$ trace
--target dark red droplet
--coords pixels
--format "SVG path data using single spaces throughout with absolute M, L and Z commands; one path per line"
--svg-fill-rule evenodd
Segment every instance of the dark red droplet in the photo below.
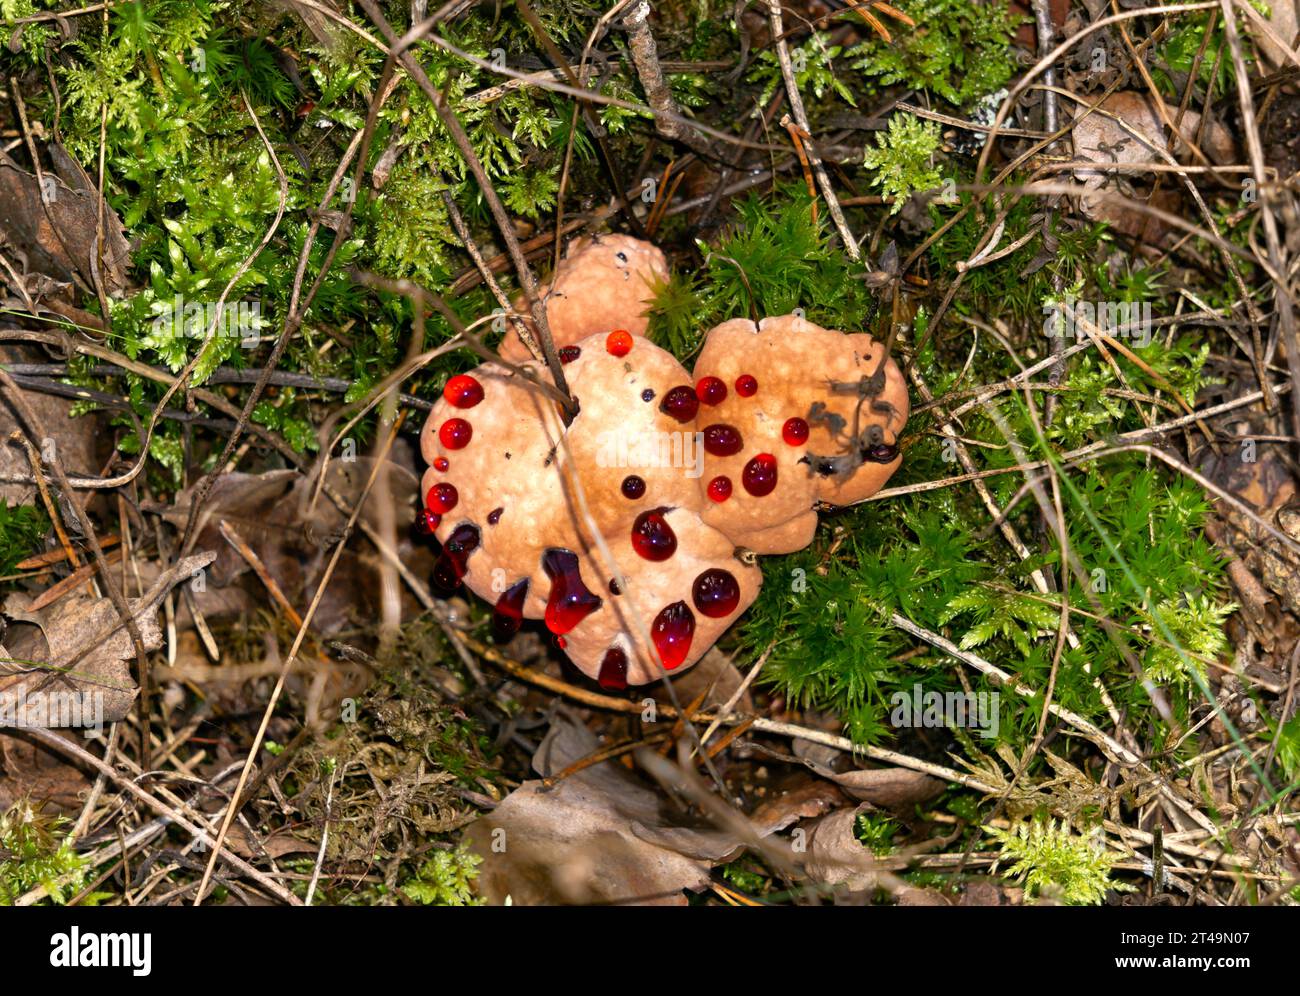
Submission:
M 416 523 L 417 531 L 422 535 L 432 535 L 441 523 L 441 515 L 427 508 L 423 508 L 417 516 Z
M 472 435 L 472 427 L 468 421 L 458 418 L 451 418 L 442 424 L 439 430 L 439 439 L 443 446 L 451 451 L 463 448 L 470 442 Z
M 562 650 L 567 647 L 567 642 L 563 636 L 556 636 L 554 639 L 555 644 L 558 648 Z
M 442 394 L 449 404 L 457 408 L 465 409 L 472 408 L 483 400 L 484 396 L 483 388 L 480 382 L 472 376 L 462 374 L 454 376 L 447 381 Z
M 809 425 L 803 418 L 791 417 L 784 422 L 782 430 L 782 438 L 786 444 L 795 447 L 804 445 L 807 441 L 809 434 Z
M 732 494 L 732 483 L 729 477 L 725 476 L 719 476 L 712 479 L 707 486 L 707 493 L 709 498 L 713 501 L 717 503 L 725 502 Z
M 517 633 L 521 625 L 523 616 L 523 608 L 530 580 L 526 578 L 515 583 L 502 594 L 494 606 L 491 624 L 494 641 L 498 643 L 506 643 Z
M 754 376 L 747 374 L 742 374 L 735 382 L 735 388 L 738 394 L 742 397 L 751 397 L 758 391 L 758 382 Z
M 611 647 L 606 652 L 602 660 L 597 680 L 601 687 L 610 690 L 624 690 L 628 687 L 627 674 L 628 661 L 625 653 L 620 647 Z
M 618 596 L 622 594 L 622 589 L 616 578 L 611 578 L 608 584 L 608 588 L 612 595 Z
M 644 402 L 651 402 L 655 396 L 654 390 L 650 388 L 646 388 L 641 393 L 641 397 Z
M 688 386 L 678 386 L 668 390 L 660 404 L 660 411 L 670 416 L 680 423 L 688 423 L 695 419 L 699 405 L 699 400 L 693 387 Z
M 680 666 L 688 656 L 695 629 L 695 617 L 684 601 L 678 601 L 667 606 L 657 615 L 651 626 L 651 636 L 664 666 L 667 670 L 672 670 Z
M 577 359 L 581 354 L 581 348 L 575 344 L 561 347 L 558 351 L 559 358 L 562 364 L 567 364 Z
M 608 334 L 606 341 L 606 348 L 609 353 L 617 357 L 624 357 L 633 349 L 633 338 L 629 332 L 619 329 Z
M 449 462 L 446 457 L 441 456 L 434 459 L 433 465 L 436 471 L 445 472 L 449 469 Z
M 732 426 L 724 424 L 714 424 L 706 427 L 703 431 L 704 447 L 706 452 L 715 456 L 730 456 L 740 452 L 743 447 L 743 440 L 740 431 Z
M 550 632 L 560 635 L 568 633 L 588 615 L 598 609 L 602 603 L 602 599 L 587 588 L 581 577 L 578 558 L 573 552 L 560 548 L 550 548 L 545 551 L 542 560 L 543 569 L 552 582 L 545 613 L 544 620 Z
M 455 591 L 466 573 L 468 556 L 479 546 L 480 532 L 475 525 L 464 523 L 455 528 L 446 541 L 433 569 L 433 579 L 436 587 L 445 592 Z
M 499 521 L 504 510 L 503 507 L 498 507 L 489 512 L 487 519 L 488 524 L 495 526 Z
M 446 514 L 456 507 L 458 500 L 458 492 L 454 485 L 443 481 L 431 488 L 426 496 L 426 505 L 432 511 L 440 514 Z
M 623 479 L 621 486 L 621 491 L 624 496 L 630 500 L 636 500 L 642 497 L 646 490 L 646 482 L 640 476 L 634 475 L 629 475 Z
M 777 482 L 777 460 L 772 454 L 762 453 L 749 460 L 743 469 L 742 481 L 744 487 L 752 496 L 759 497 L 768 495 L 775 489 Z
M 709 405 L 719 405 L 727 396 L 728 392 L 726 385 L 721 379 L 711 376 L 706 376 L 699 381 L 696 386 L 696 391 L 699 401 Z
M 674 554 L 677 548 L 677 537 L 663 515 L 668 509 L 658 508 L 641 513 L 634 522 L 631 533 L 631 542 L 636 552 L 645 559 L 656 562 L 667 560 Z
M 703 572 L 695 579 L 692 590 L 693 601 L 697 610 L 711 618 L 722 618 L 734 612 L 740 601 L 740 589 L 736 578 L 728 571 L 718 568 L 712 568 Z

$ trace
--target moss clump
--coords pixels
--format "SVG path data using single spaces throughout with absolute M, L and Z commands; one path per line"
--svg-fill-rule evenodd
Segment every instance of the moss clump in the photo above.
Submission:
M 26 801 L 21 801 L 0 815 L 0 906 L 11 906 L 20 897 L 34 888 L 44 887 L 52 902 L 62 905 L 82 888 L 90 862 L 73 849 L 63 828 L 70 822 L 66 817 L 49 817 Z
M 985 831 L 1002 845 L 1002 860 L 1008 863 L 1008 874 L 1023 882 L 1031 897 L 1056 900 L 1071 905 L 1092 905 L 1100 903 L 1108 890 L 1131 891 L 1131 886 L 1110 881 L 1110 870 L 1118 859 L 1105 851 L 1099 840 L 1078 835 L 1066 824 L 1060 824 L 1055 820 L 1035 819 L 1021 822 L 1008 831 L 986 826 Z

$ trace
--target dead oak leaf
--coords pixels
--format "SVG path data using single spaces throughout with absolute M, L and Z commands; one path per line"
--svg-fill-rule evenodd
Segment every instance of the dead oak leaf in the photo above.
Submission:
M 47 144 L 53 170 L 43 170 L 40 177 L 27 171 L 7 155 L 0 154 L 0 233 L 23 256 L 25 273 L 42 273 L 63 282 L 76 282 L 87 293 L 95 288 L 97 271 L 107 294 L 114 295 L 126 288 L 129 262 L 129 245 L 120 219 L 106 204 L 83 169 L 55 142 Z M 102 268 L 96 251 L 101 211 L 103 218 Z
M 700 890 L 709 882 L 709 870 L 720 850 L 735 851 L 735 841 L 720 842 L 716 833 L 669 825 L 657 794 L 643 787 L 613 762 L 606 761 L 573 774 L 548 790 L 540 779 L 527 781 L 466 831 L 466 840 L 483 861 L 478 878 L 478 890 L 489 902 L 522 905 L 609 903 L 649 905 L 685 905 L 684 889 Z M 553 774 L 598 749 L 598 739 L 583 726 L 561 714 L 534 758 L 533 765 L 540 774 Z
M 0 724 L 33 727 L 87 726 L 120 720 L 128 714 L 138 691 L 127 662 L 137 654 L 131 636 L 110 599 L 93 596 L 81 590 L 32 612 L 33 597 L 25 593 L 15 593 L 6 600 L 3 612 L 10 622 L 0 654 Z M 215 553 L 203 553 L 184 558 L 160 576 L 144 596 L 127 601 L 147 651 L 161 647 L 162 635 L 155 615 L 163 598 L 174 585 L 189 580 L 214 560 Z
M 1085 98 L 1076 113 L 1077 120 L 1071 131 L 1075 160 L 1081 164 L 1094 163 L 1103 168 L 1078 167 L 1073 171 L 1089 192 L 1080 197 L 1080 210 L 1089 219 L 1107 222 L 1119 232 L 1154 242 L 1168 229 L 1163 221 L 1128 207 L 1120 198 L 1149 204 L 1168 213 L 1176 210 L 1177 197 L 1174 182 L 1166 182 L 1153 200 L 1150 189 L 1139 189 L 1142 174 L 1139 170 L 1116 168 L 1135 164 L 1168 162 L 1164 157 L 1170 135 L 1149 95 L 1131 91 L 1116 91 L 1100 103 L 1097 111 L 1083 116 L 1093 100 Z M 1233 143 L 1227 130 L 1213 120 L 1207 129 L 1202 150 L 1213 163 L 1225 163 L 1233 157 Z M 1197 136 L 1201 121 L 1200 113 L 1186 110 L 1180 122 L 1180 136 L 1193 140 Z M 1181 140 L 1173 148 L 1173 156 L 1182 161 L 1190 155 L 1190 148 Z

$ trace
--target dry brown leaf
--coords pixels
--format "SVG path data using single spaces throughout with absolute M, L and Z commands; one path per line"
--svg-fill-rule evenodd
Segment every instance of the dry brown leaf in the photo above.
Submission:
M 1133 91 L 1117 91 L 1101 102 L 1100 109 L 1079 121 L 1072 129 L 1075 160 L 1102 164 L 1151 163 L 1165 162 L 1160 155 L 1165 151 L 1169 134 L 1149 96 Z M 1168 230 L 1164 222 L 1128 208 L 1114 199 L 1117 194 L 1169 211 L 1177 207 L 1175 184 L 1167 182 L 1153 201 L 1149 190 L 1140 189 L 1143 174 L 1082 168 L 1074 173 L 1092 193 L 1080 197 L 1081 213 L 1094 220 L 1107 222 L 1119 232 L 1154 242 Z M 1216 122 L 1210 122 L 1203 150 L 1212 163 L 1231 161 L 1234 147 L 1229 132 Z M 1200 126 L 1200 113 L 1188 110 L 1181 121 L 1181 135 L 1194 139 Z M 1184 159 L 1190 151 L 1181 141 L 1172 152 L 1177 159 Z M 1075 112 L 1082 115 L 1083 104 Z
M 1269 15 L 1265 19 L 1272 34 L 1282 41 L 1292 53 L 1300 54 L 1300 49 L 1293 45 L 1300 27 L 1300 0 L 1269 0 Z M 1273 41 L 1256 20 L 1249 17 L 1245 19 L 1246 30 L 1253 37 L 1264 69 L 1271 74 L 1290 67 L 1294 68 L 1296 64 L 1277 43 Z
M 127 662 L 136 655 L 132 640 L 110 599 L 88 595 L 83 588 L 36 612 L 28 610 L 34 599 L 26 593 L 12 593 L 4 604 L 4 614 L 11 622 L 0 650 L 0 723 L 32 727 L 89 726 L 121 720 L 129 712 L 138 691 Z M 155 614 L 166 592 L 211 563 L 215 554 L 205 553 L 187 557 L 163 574 L 143 597 L 127 600 L 147 650 L 157 649 L 163 641 Z
M 44 805 L 44 811 L 50 815 L 66 815 L 80 810 L 80 795 L 90 787 L 90 779 L 76 766 L 68 763 L 65 756 L 48 747 L 21 736 L 0 733 L 0 810 L 6 810 L 24 797 Z M 79 732 L 59 731 L 67 739 L 80 739 Z
M 844 795 L 835 786 L 820 778 L 814 778 L 805 773 L 799 773 L 794 787 L 789 788 L 758 806 L 750 817 L 751 823 L 760 835 L 765 836 L 782 831 L 796 822 L 821 816 L 844 803 Z
M 527 781 L 466 831 L 467 841 L 483 859 L 478 880 L 479 891 L 489 902 L 522 905 L 609 903 L 648 905 L 685 905 L 684 889 L 698 890 L 708 883 L 709 869 L 721 847 L 719 834 L 670 825 L 661 811 L 660 795 L 643 787 L 613 762 L 606 761 L 567 777 L 548 792 L 538 780 Z M 534 757 L 533 768 L 542 774 L 553 773 L 599 749 L 595 735 L 562 713 Z
M 0 203 L 6 207 L 0 215 L 0 239 L 22 256 L 24 273 L 40 273 L 69 284 L 76 282 L 87 292 L 95 287 L 94 270 L 100 269 L 105 291 L 111 295 L 126 288 L 129 247 L 121 221 L 111 208 L 107 208 L 85 172 L 56 142 L 47 145 L 54 171 L 45 170 L 41 178 L 21 168 L 14 160 L 0 153 Z M 104 214 L 104 245 L 102 269 L 94 260 L 101 206 Z
M 881 881 L 883 873 L 876 865 L 873 855 L 856 836 L 855 831 L 859 815 L 871 808 L 865 803 L 855 808 L 838 810 L 820 819 L 808 830 L 806 844 L 807 849 L 804 870 L 810 879 L 820 884 L 843 887 L 852 892 L 872 891 Z
M 909 807 L 936 797 L 945 789 L 943 782 L 919 772 L 902 768 L 859 769 L 839 773 L 819 768 L 810 764 L 813 769 L 835 783 L 854 799 L 880 807 L 895 809 Z
M 296 471 L 283 470 L 257 474 L 230 473 L 218 478 L 198 522 L 198 545 L 217 551 L 209 580 L 211 588 L 222 589 L 251 572 L 250 564 L 219 534 L 220 523 L 225 520 L 251 548 L 300 614 L 316 589 L 347 520 L 331 499 L 322 494 L 314 504 L 312 480 Z M 343 552 L 314 618 L 319 629 L 327 634 L 379 615 L 377 574 L 378 555 L 368 543 L 353 543 Z M 332 460 L 327 473 L 327 484 L 350 503 L 359 498 L 374 466 L 372 457 L 357 456 L 353 461 Z M 399 509 L 416 508 L 419 482 L 410 468 L 391 461 L 391 500 Z M 398 556 L 415 574 L 427 574 L 433 564 L 428 546 L 411 542 L 405 531 L 408 520 L 399 515 Z M 182 529 L 188 520 L 193 494 L 183 490 L 163 513 L 163 518 Z M 213 619 L 226 615 L 217 600 L 199 605 L 206 618 Z M 378 527 L 373 499 L 362 509 L 361 522 Z M 265 606 L 267 597 L 261 582 L 248 581 L 256 601 Z
M 99 418 L 93 415 L 71 417 L 72 402 L 30 390 L 22 390 L 23 398 L 32 409 L 48 439 L 36 441 L 36 449 L 48 452 L 51 445 L 69 475 L 96 475 L 103 463 L 99 448 L 104 439 Z M 0 393 L 0 499 L 12 506 L 30 504 L 38 500 L 36 483 L 32 482 L 32 467 L 26 450 L 20 443 L 9 438 L 16 431 L 26 431 L 7 397 Z M 0 346 L 0 362 L 7 364 L 33 362 L 48 362 L 48 358 L 35 349 L 12 345 Z

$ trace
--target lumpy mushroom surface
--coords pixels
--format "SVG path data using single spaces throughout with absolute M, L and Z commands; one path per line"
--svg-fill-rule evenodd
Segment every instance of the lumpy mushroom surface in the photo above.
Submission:
M 568 347 L 593 334 L 621 329 L 632 335 L 644 336 L 648 325 L 647 313 L 658 287 L 670 277 L 664 253 L 651 243 L 623 235 L 602 235 L 576 240 L 550 280 L 538 287 L 557 350 Z M 507 359 L 516 362 L 533 358 L 511 325 L 498 350 Z M 519 298 L 513 303 L 518 314 L 528 314 L 526 302 Z
M 708 333 L 693 372 L 643 336 L 653 284 L 669 276 L 660 250 L 620 235 L 579 241 L 545 290 L 549 323 L 579 412 L 566 427 L 554 398 L 538 385 L 550 380 L 545 365 L 528 358 L 522 342 L 510 332 L 500 351 L 516 368 L 493 362 L 449 379 L 420 436 L 425 461 L 423 519 L 443 545 L 433 579 L 444 592 L 462 583 L 493 605 L 493 633 L 508 640 L 525 619 L 541 620 L 576 666 L 609 690 L 645 683 L 694 664 L 755 599 L 763 578 L 753 554 L 793 552 L 809 544 L 816 530 L 818 504 L 844 505 L 877 492 L 901 462 L 897 442 L 910 410 L 902 374 L 871 336 L 826 330 L 795 315 L 725 322 Z
M 435 532 L 443 547 L 435 580 L 444 590 L 459 581 L 496 607 L 499 631 L 508 636 L 522 619 L 541 619 L 579 669 L 611 686 L 643 684 L 696 661 L 757 596 L 762 572 L 736 558 L 735 543 L 700 517 L 704 497 L 690 468 L 699 466 L 695 430 L 662 410 L 656 399 L 691 378 L 675 358 L 638 335 L 625 353 L 620 339 L 612 352 L 604 332 L 578 341 L 580 355 L 565 370 L 581 411 L 566 429 L 553 401 L 524 375 L 545 378 L 542 364 L 521 363 L 522 374 L 489 363 L 468 374 L 481 386 L 481 397 L 471 408 L 457 408 L 458 393 L 449 390 L 435 406 L 420 437 L 427 468 L 423 480 L 427 506 L 440 517 Z M 468 443 L 452 448 L 442 426 L 458 418 L 473 427 Z M 612 649 L 622 656 L 622 670 L 605 666 Z M 454 489 L 455 503 L 444 510 L 446 488 Z M 700 600 L 693 594 L 702 575 Z
M 909 404 L 903 376 L 892 359 L 881 364 L 883 347 L 868 335 L 829 331 L 793 314 L 754 322 L 736 319 L 716 327 L 708 335 L 694 370 L 697 383 L 707 380 L 732 387 L 699 421 L 726 427 L 743 441 L 739 447 L 707 447 L 702 487 L 707 492 L 711 482 L 724 478 L 730 485 L 729 497 L 707 505 L 704 520 L 721 528 L 738 544 L 761 554 L 794 552 L 810 543 L 817 524 L 815 504 L 845 505 L 862 500 L 877 492 L 902 462 L 896 444 L 908 416 Z M 878 375 L 881 389 L 874 394 L 868 389 Z

